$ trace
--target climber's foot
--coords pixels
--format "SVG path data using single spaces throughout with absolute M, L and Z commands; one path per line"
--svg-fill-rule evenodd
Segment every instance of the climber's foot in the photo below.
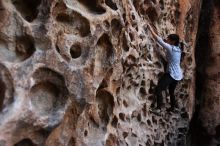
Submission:
M 178 113 L 179 109 L 178 111 L 178 108 L 174 107 L 171 107 L 166 110 L 166 111 L 170 113 Z
M 150 112 L 151 112 L 157 115 L 160 115 L 162 110 L 160 109 L 162 108 L 156 107 L 152 108 L 150 108 Z

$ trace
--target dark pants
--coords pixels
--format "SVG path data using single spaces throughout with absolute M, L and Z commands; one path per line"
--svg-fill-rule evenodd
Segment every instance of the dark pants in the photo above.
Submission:
M 165 73 L 160 79 L 157 86 L 155 90 L 155 94 L 157 99 L 156 98 L 157 102 L 157 108 L 161 108 L 161 107 L 163 103 L 162 91 L 167 89 L 168 88 L 169 88 L 170 100 L 171 108 L 174 108 L 176 104 L 174 93 L 176 86 L 178 81 L 173 79 L 168 73 Z

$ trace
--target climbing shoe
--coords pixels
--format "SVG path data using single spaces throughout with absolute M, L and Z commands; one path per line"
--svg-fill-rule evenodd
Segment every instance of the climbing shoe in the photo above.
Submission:
M 156 108 L 152 108 L 148 109 L 151 110 L 149 111 L 157 115 L 160 115 L 162 111 L 161 108 L 155 107 Z
M 174 107 L 171 107 L 166 110 L 166 111 L 170 113 L 178 113 L 179 109 L 178 111 L 178 108 Z

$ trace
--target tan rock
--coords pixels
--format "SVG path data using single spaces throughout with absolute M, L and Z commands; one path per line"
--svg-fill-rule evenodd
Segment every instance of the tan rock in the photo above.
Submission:
M 183 146 L 185 142 L 188 124 L 192 116 L 194 106 L 195 72 L 194 50 L 200 6 L 200 1 L 194 0 L 182 0 L 177 1 L 169 0 L 122 0 L 10 0 L 0 0 L 0 7 L 0 100 L 0 146 L 44 145 L 51 146 L 127 146 L 146 145 L 153 146 L 160 145 L 169 146 L 174 144 Z M 190 47 L 185 48 L 186 55 L 183 64 L 185 78 L 178 86 L 176 93 L 181 112 L 170 114 L 165 111 L 159 116 L 152 113 L 149 110 L 153 97 L 153 91 L 161 74 L 164 70 L 161 55 L 165 51 L 155 51 L 161 49 L 155 42 L 146 27 L 146 23 L 153 23 L 162 37 L 166 37 L 170 33 L 178 33 Z M 168 106 L 169 96 L 166 100 Z

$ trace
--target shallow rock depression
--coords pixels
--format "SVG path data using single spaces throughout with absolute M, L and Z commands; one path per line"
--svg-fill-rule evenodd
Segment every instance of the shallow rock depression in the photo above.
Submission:
M 186 136 L 194 108 L 195 76 L 195 67 L 194 50 L 201 3 L 200 0 L 0 0 L 0 7 L 0 128 L 0 146 L 112 146 L 183 146 L 187 144 Z M 154 99 L 153 93 L 159 78 L 165 70 L 164 51 L 160 46 L 156 44 L 146 26 L 149 22 L 157 28 L 159 34 L 165 39 L 169 33 L 177 33 L 186 43 L 182 65 L 184 72 L 184 78 L 178 85 L 176 92 L 180 111 L 176 113 L 169 113 L 165 111 L 158 115 L 151 113 L 149 109 Z M 164 103 L 169 108 L 169 94 L 164 91 Z

